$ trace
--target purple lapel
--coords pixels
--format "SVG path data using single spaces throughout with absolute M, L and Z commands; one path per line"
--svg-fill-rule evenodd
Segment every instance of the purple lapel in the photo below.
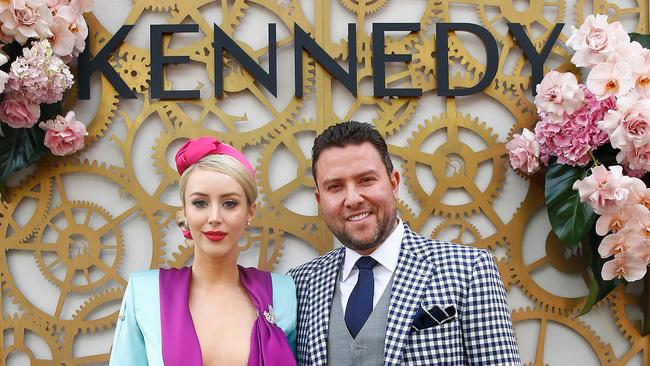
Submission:
M 178 269 L 172 268 L 159 270 L 160 316 L 161 316 L 162 350 L 164 364 L 168 366 L 184 365 L 191 366 L 202 366 L 203 364 L 200 346 L 191 315 L 188 302 L 191 277 L 191 266 Z

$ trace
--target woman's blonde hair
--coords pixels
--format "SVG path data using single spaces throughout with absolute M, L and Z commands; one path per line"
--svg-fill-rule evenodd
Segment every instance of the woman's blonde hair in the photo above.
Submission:
M 253 178 L 246 167 L 240 163 L 237 159 L 227 155 L 212 154 L 204 157 L 184 171 L 180 178 L 179 182 L 181 206 L 182 208 L 186 205 L 184 200 L 187 183 L 191 174 L 195 169 L 199 168 L 225 174 L 231 177 L 241 185 L 246 196 L 248 207 L 254 204 L 258 196 L 256 184 Z M 186 229 L 187 227 L 182 210 L 177 213 L 177 223 L 179 227 Z

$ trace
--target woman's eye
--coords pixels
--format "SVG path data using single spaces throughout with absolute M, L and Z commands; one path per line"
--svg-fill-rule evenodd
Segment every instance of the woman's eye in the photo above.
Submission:
M 238 206 L 239 204 L 239 202 L 234 200 L 226 200 L 225 202 L 224 200 L 223 206 L 227 208 L 234 208 Z
M 200 207 L 199 208 L 205 207 L 207 206 L 207 202 L 203 200 L 196 200 L 191 203 L 196 207 Z

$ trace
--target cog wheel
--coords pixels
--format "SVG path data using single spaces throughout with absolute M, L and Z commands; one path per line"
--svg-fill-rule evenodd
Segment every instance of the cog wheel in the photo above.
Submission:
M 624 19 L 627 20 L 637 20 L 634 32 L 648 34 L 650 4 L 645 0 L 636 0 L 629 2 L 622 3 L 618 1 L 596 0 L 577 0 L 575 6 L 576 19 L 583 20 L 590 14 L 608 14 L 608 22 L 620 21 Z M 632 3 L 636 5 L 623 5 Z
M 618 327 L 620 331 L 632 344 L 644 338 L 639 329 L 641 326 L 641 319 L 633 319 L 628 312 L 630 306 L 631 307 L 640 308 L 641 302 L 641 298 L 639 295 L 628 292 L 623 286 L 619 286 L 610 294 L 609 298 L 611 302 L 611 308 Z
M 513 1 L 489 3 L 485 3 L 477 5 L 477 12 L 482 25 L 489 30 L 493 37 L 503 45 L 514 42 L 510 37 L 507 32 L 500 31 L 495 25 L 501 25 L 503 29 L 507 29 L 504 23 L 518 23 L 523 25 L 529 37 L 534 34 L 533 24 L 544 28 L 544 32 L 530 40 L 535 44 L 547 39 L 555 24 L 562 22 L 565 17 L 566 3 L 561 1 L 544 0 L 531 2 L 527 9 L 521 10 L 517 9 Z M 553 19 L 550 20 L 545 17 L 550 15 Z
M 66 344 L 72 345 L 76 337 L 101 331 L 109 330 L 116 325 L 120 306 L 124 293 L 124 289 L 112 288 L 92 297 L 79 307 L 71 319 L 79 324 L 76 328 L 76 332 L 66 331 Z M 104 311 L 108 304 L 113 304 L 114 311 L 106 315 Z M 97 312 L 101 315 L 99 317 L 95 316 Z
M 264 146 L 258 166 L 257 175 L 261 194 L 269 204 L 269 210 L 273 211 L 277 217 L 273 219 L 284 224 L 287 231 L 299 237 L 312 245 L 321 254 L 331 250 L 332 246 L 331 235 L 323 223 L 319 215 L 306 215 L 292 211 L 286 207 L 283 201 L 296 191 L 304 187 L 315 189 L 315 183 L 311 174 L 311 160 L 300 147 L 297 136 L 310 133 L 315 136 L 317 131 L 315 122 L 303 120 L 290 126 L 277 137 L 273 138 Z M 279 149 L 283 144 L 297 163 L 295 177 L 282 186 L 274 189 L 271 185 L 270 180 L 269 168 L 274 155 Z
M 473 119 L 468 115 L 444 113 L 439 117 L 435 117 L 420 127 L 407 142 L 408 149 L 401 149 L 397 152 L 405 161 L 403 169 L 406 185 L 419 201 L 426 204 L 422 211 L 449 217 L 456 217 L 478 213 L 481 207 L 490 206 L 502 185 L 505 175 L 505 160 L 502 144 L 497 143 L 496 137 L 484 122 L 480 123 L 477 118 Z M 429 194 L 420 183 L 416 174 L 416 168 L 417 164 L 423 164 L 430 168 L 436 183 L 435 188 Z M 492 172 L 490 181 L 486 188 L 480 189 L 474 181 L 480 164 L 490 162 L 492 166 Z M 480 151 L 475 151 L 469 146 L 460 140 L 459 133 L 461 129 L 478 137 L 488 146 Z M 463 190 L 471 198 L 469 202 L 457 205 L 445 203 L 444 197 L 449 190 L 459 190 Z M 445 143 L 430 152 L 422 150 L 426 139 L 443 130 L 448 137 Z
M 339 2 L 343 7 L 351 12 L 355 13 L 356 15 L 363 16 L 374 13 L 380 9 L 385 6 L 388 0 L 339 0 Z
M 542 177 L 535 177 L 531 180 L 529 191 L 521 206 L 511 221 L 508 229 L 509 233 L 506 239 L 510 244 L 507 251 L 512 275 L 511 282 L 520 286 L 525 293 L 543 309 L 560 314 L 577 314 L 582 308 L 585 302 L 586 296 L 576 297 L 566 297 L 550 292 L 539 285 L 532 276 L 537 271 L 549 268 L 566 275 L 580 275 L 584 280 L 588 278 L 584 261 L 589 258 L 584 258 L 578 253 L 570 253 L 567 257 L 566 248 L 551 230 L 545 239 L 545 255 L 530 262 L 526 261 L 522 245 L 516 245 L 511 243 L 523 243 L 525 231 L 530 217 L 544 205 L 544 199 Z M 601 306 L 602 302 L 596 305 Z
M 4 334 L 9 334 L 13 333 L 13 337 L 5 338 L 2 351 L 2 365 L 10 357 L 13 352 L 20 353 L 28 356 L 31 365 L 42 365 L 55 364 L 64 359 L 63 345 L 59 344 L 56 333 L 31 317 L 7 316 L 2 319 L 2 328 Z M 44 345 L 46 344 L 52 359 L 39 359 L 35 353 L 25 341 L 29 333 L 37 335 Z M 41 348 L 37 352 L 42 353 Z M 8 340 L 13 338 L 13 342 Z
M 42 216 L 49 206 L 52 198 L 52 183 L 46 179 L 43 179 L 37 175 L 32 175 L 15 187 L 9 187 L 7 194 L 7 201 L 2 203 L 2 220 L 0 220 L 0 238 L 3 238 L 0 248 L 4 248 L 4 244 L 10 241 L 19 241 L 24 240 L 33 235 L 42 223 Z M 15 213 L 23 211 L 35 203 L 35 207 L 32 214 L 28 220 L 24 222 L 14 217 Z
M 64 314 L 63 309 L 71 294 L 84 294 L 90 290 L 95 290 L 107 281 L 104 277 L 124 288 L 127 284 L 117 271 L 122 254 L 121 226 L 135 215 L 139 215 L 149 228 L 152 242 L 152 260 L 151 267 L 157 266 L 162 241 L 155 206 L 146 200 L 147 195 L 137 185 L 132 183 L 127 173 L 123 168 L 109 167 L 94 162 L 60 159 L 47 164 L 48 168 L 37 172 L 41 180 L 52 186 L 52 191 L 58 193 L 60 205 L 53 209 L 39 213 L 43 218 L 43 225 L 27 240 L 5 240 L 0 255 L 0 268 L 11 270 L 6 257 L 17 251 L 30 251 L 34 252 L 46 279 L 61 287 L 55 310 L 50 309 L 46 310 L 31 302 L 16 284 L 11 276 L 4 277 L 7 292 L 19 308 L 60 329 L 79 327 L 79 322 L 71 319 L 71 315 Z M 65 183 L 69 174 L 82 174 L 98 177 L 105 181 L 115 184 L 120 195 L 126 198 L 132 198 L 133 204 L 117 215 L 110 215 L 93 203 L 69 201 Z M 79 282 L 75 282 L 72 269 L 83 272 L 91 267 L 103 273 L 103 278 L 97 279 L 90 270 L 90 282 L 81 275 Z M 64 280 L 52 277 L 47 273 L 56 267 L 67 267 Z M 58 234 L 58 242 L 71 236 L 80 243 L 72 245 L 67 242 L 56 243 L 49 239 Z M 68 263 L 64 256 L 73 254 L 82 265 Z M 115 252 L 115 259 L 109 257 L 98 260 L 98 253 Z M 53 252 L 56 258 L 52 261 L 50 257 L 45 257 L 44 252 Z M 64 221 L 69 224 L 65 227 L 55 226 L 51 223 L 59 224 Z M 91 261 L 84 260 L 84 255 L 90 256 Z M 90 243 L 88 239 L 100 241 Z M 84 236 L 73 236 L 79 233 Z
M 583 338 L 589 345 L 600 362 L 599 365 L 615 365 L 616 357 L 610 344 L 605 344 L 600 338 L 596 332 L 583 322 L 577 319 L 567 315 L 558 314 L 551 311 L 547 312 L 529 308 L 512 311 L 512 324 L 516 326 L 517 322 L 522 322 L 539 321 L 540 328 L 538 337 L 546 337 L 548 327 L 550 323 L 564 328 L 568 328 Z M 544 349 L 545 342 L 538 340 L 538 347 L 534 364 L 538 365 L 543 363 Z
M 111 214 L 99 205 L 83 201 L 72 201 L 69 205 L 61 206 L 49 211 L 45 218 L 45 224 L 39 229 L 34 238 L 35 245 L 31 248 L 40 271 L 48 281 L 60 289 L 73 293 L 85 293 L 100 287 L 113 278 L 116 274 L 124 254 L 124 241 L 119 227 L 110 225 L 113 218 Z M 106 230 L 95 230 L 88 225 L 91 221 L 96 222 L 100 221 L 102 227 L 109 226 Z M 62 268 L 65 268 L 65 279 L 61 279 L 53 273 Z M 44 237 L 48 234 L 58 234 L 54 241 L 50 241 Z M 90 277 L 98 272 L 102 273 L 99 279 Z M 77 218 L 80 213 L 83 216 L 79 223 Z M 105 238 L 112 237 L 114 241 Z M 63 221 L 65 226 L 61 227 Z
M 496 243 L 491 241 L 484 241 L 478 228 L 464 218 L 456 217 L 447 219 L 438 225 L 433 231 L 431 235 L 432 238 L 437 238 L 445 232 L 456 233 L 456 237 L 449 240 L 450 241 L 461 244 L 469 245 L 480 248 L 494 250 L 496 249 Z

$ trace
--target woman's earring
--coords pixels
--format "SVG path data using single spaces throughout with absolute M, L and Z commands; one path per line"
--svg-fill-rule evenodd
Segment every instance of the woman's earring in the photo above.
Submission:
M 246 223 L 246 226 L 250 226 L 251 225 L 251 221 L 249 219 Z

